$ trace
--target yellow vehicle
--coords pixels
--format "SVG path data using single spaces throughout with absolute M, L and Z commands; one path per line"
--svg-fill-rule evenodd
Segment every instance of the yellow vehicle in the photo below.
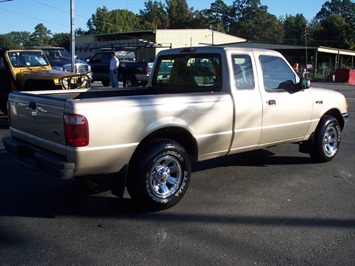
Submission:
M 72 73 L 64 71 L 53 70 L 48 60 L 42 50 L 34 49 L 28 49 L 24 50 L 20 49 L 0 49 L 0 109 L 3 113 L 7 113 L 6 105 L 8 96 L 12 91 L 24 91 L 47 90 L 56 90 L 60 89 L 64 90 L 90 87 L 91 80 L 90 77 L 85 74 Z

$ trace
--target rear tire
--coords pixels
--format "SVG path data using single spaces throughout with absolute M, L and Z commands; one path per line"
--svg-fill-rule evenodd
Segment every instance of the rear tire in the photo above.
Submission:
M 111 86 L 111 82 L 109 81 L 102 81 L 102 85 L 105 87 Z
M 161 139 L 153 142 L 146 146 L 141 148 L 134 157 L 131 163 L 127 185 L 127 189 L 132 199 L 138 203 L 140 207 L 151 210 L 163 210 L 172 207 L 180 201 L 184 195 L 188 187 L 191 175 L 191 166 L 189 158 L 184 148 L 174 141 L 165 139 Z
M 336 155 L 338 151 L 340 145 L 341 137 L 341 129 L 338 120 L 332 116 L 326 115 L 320 121 L 315 132 L 312 151 L 311 151 L 310 155 L 313 161 L 318 162 L 327 162 L 332 160 Z
M 126 87 L 134 87 L 138 86 L 138 82 L 136 80 L 133 76 L 128 76 L 124 79 L 123 86 Z

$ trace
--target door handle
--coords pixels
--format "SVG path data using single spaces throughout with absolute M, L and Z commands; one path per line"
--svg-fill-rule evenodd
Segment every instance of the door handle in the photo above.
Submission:
M 267 104 L 270 105 L 276 105 L 276 100 L 268 100 Z

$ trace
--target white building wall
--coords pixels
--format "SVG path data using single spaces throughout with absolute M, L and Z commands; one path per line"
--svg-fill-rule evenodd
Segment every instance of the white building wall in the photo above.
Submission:
M 241 38 L 230 35 L 207 29 L 168 29 L 166 30 L 160 29 L 156 31 L 155 42 L 158 44 L 167 45 L 171 44 L 171 48 L 187 47 L 205 45 L 215 45 L 229 43 L 245 42 L 246 39 Z M 165 49 L 157 49 L 156 53 Z

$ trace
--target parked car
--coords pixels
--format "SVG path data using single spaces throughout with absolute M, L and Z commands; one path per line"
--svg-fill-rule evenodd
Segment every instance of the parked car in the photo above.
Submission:
M 44 52 L 50 63 L 53 69 L 71 72 L 71 54 L 63 47 L 40 46 L 33 46 L 27 48 L 34 49 L 40 49 Z M 75 59 L 75 63 L 74 72 L 77 73 L 82 73 L 91 75 L 91 66 L 84 61 L 79 59 Z
M 90 82 L 91 78 L 85 73 L 72 73 L 64 71 L 53 70 L 47 58 L 42 50 L 32 49 L 0 49 L 0 109 L 3 113 L 7 113 L 6 105 L 9 93 L 13 91 L 22 91 L 45 90 L 64 89 L 62 90 L 81 88 L 86 88 L 91 86 Z

